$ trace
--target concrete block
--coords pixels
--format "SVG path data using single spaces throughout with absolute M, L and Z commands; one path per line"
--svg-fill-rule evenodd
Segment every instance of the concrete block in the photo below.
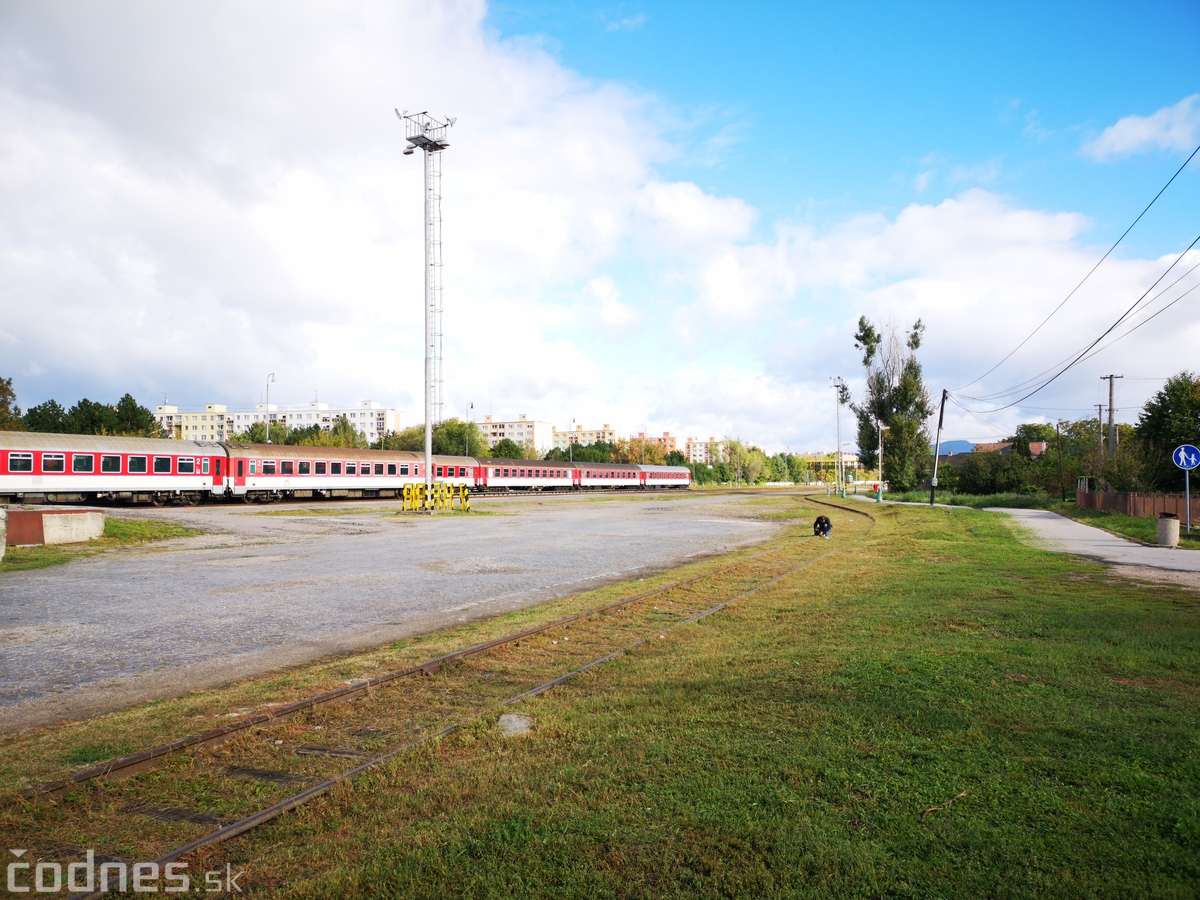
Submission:
M 43 514 L 43 523 L 44 543 L 48 545 L 83 542 L 101 537 L 104 530 L 104 513 L 100 510 L 45 510 Z

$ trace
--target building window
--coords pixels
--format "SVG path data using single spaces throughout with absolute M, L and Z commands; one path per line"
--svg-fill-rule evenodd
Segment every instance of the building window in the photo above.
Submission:
M 177 470 L 179 474 L 194 474 L 195 470 L 195 459 L 191 458 L 179 458 L 177 461 Z
M 33 468 L 33 457 L 32 453 L 8 453 L 8 472 L 32 472 Z
M 170 474 L 172 470 L 172 461 L 170 457 L 154 457 L 153 470 L 155 474 Z
M 121 470 L 121 457 L 105 455 L 101 457 L 101 471 L 104 473 L 119 473 Z

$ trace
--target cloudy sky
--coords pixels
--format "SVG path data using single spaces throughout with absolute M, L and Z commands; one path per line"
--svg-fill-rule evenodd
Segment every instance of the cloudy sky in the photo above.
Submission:
M 1200 143 L 1200 7 L 1190 2 L 997 4 L 982 13 L 965 4 L 802 4 L 558 3 L 52 2 L 0 4 L 0 376 L 13 376 L 21 405 L 133 394 L 146 403 L 254 405 L 273 371 L 272 401 L 350 403 L 369 397 L 400 409 L 406 425 L 422 419 L 421 156 L 405 157 L 394 106 L 458 117 L 444 161 L 446 414 L 513 416 L 700 436 L 739 435 L 773 450 L 833 449 L 833 374 L 861 389 L 861 361 L 851 342 L 857 316 L 928 327 L 922 357 L 931 391 L 950 388 L 967 408 L 1026 381 L 1091 343 L 1148 289 L 1200 233 L 1200 155 L 1187 167 L 1119 247 L 1026 345 L 984 379 L 1075 287 Z M 947 438 L 996 439 L 1021 421 L 1079 418 L 1103 398 L 1100 374 L 1122 373 L 1117 404 L 1126 422 L 1165 376 L 1199 363 L 1200 279 L 1200 248 L 1184 256 L 1112 338 L 1181 297 L 1171 308 L 1018 406 L 985 415 L 949 408 Z

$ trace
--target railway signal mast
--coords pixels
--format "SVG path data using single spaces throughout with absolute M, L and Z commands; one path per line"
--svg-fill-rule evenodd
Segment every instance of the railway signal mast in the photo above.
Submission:
M 423 150 L 424 168 L 425 339 L 425 480 L 427 509 L 431 497 L 434 472 L 432 461 L 432 431 L 435 414 L 440 424 L 442 412 L 442 307 L 441 172 L 441 152 L 448 148 L 447 132 L 456 122 L 455 117 L 441 120 L 425 112 L 411 114 L 395 110 L 397 116 L 405 125 L 408 144 L 403 151 L 404 155 L 411 155 L 418 149 Z

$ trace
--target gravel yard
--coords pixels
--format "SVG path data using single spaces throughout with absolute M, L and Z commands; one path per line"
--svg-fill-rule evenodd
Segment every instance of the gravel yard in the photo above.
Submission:
M 473 499 L 475 514 L 428 517 L 397 513 L 395 502 L 362 502 L 109 511 L 111 515 L 167 519 L 205 530 L 205 535 L 134 550 L 112 551 L 60 567 L 0 575 L 0 732 L 73 718 L 210 685 L 340 651 L 377 644 L 573 593 L 611 579 L 630 578 L 700 555 L 765 540 L 774 526 L 750 516 L 739 497 L 690 493 L 685 496 Z

